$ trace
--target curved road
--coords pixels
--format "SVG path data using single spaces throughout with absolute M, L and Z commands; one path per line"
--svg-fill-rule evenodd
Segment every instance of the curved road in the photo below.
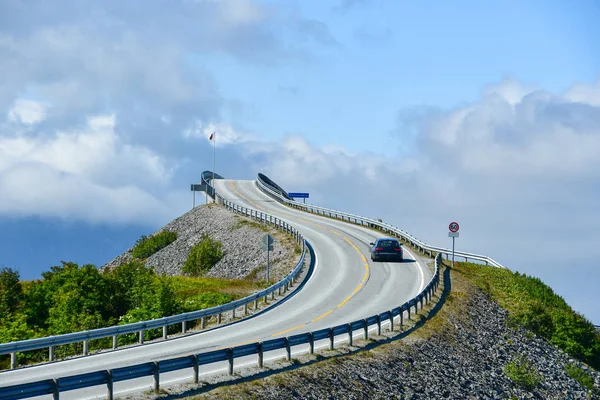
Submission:
M 6 386 L 38 380 L 114 368 L 211 350 L 317 330 L 364 318 L 396 307 L 418 294 L 431 278 L 431 273 L 421 260 L 405 247 L 405 261 L 401 263 L 370 262 L 369 243 L 381 235 L 364 227 L 307 213 L 284 206 L 259 190 L 255 181 L 216 180 L 214 184 L 219 195 L 238 204 L 274 215 L 295 226 L 314 247 L 316 262 L 313 274 L 303 288 L 286 301 L 278 303 L 272 310 L 234 323 L 191 335 L 79 358 L 13 370 L 0 373 L 0 386 Z M 133 393 L 148 389 L 151 385 L 151 378 L 143 378 L 114 384 L 116 393 Z M 105 397 L 106 390 L 102 386 L 71 392 L 61 393 L 61 399 Z M 188 381 L 192 378 L 188 371 L 177 371 L 161 376 L 161 385 L 181 381 Z M 202 369 L 204 373 L 213 373 L 224 367 L 215 365 L 207 371 Z

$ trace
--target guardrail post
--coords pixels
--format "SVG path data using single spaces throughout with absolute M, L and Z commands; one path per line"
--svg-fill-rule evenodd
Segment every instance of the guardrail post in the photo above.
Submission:
M 232 320 L 235 320 L 235 308 L 233 308 L 232 311 Z
M 258 367 L 262 369 L 263 367 L 263 343 L 261 342 L 259 342 L 258 347 Z
M 202 317 L 201 318 L 201 329 L 205 329 L 206 324 L 206 320 L 204 316 Z
M 55 346 L 50 346 L 49 349 L 49 361 L 54 361 L 55 357 L 54 355 L 55 351 Z
M 407 317 L 410 321 L 411 317 L 411 309 L 410 304 L 408 304 L 407 311 L 408 315 L 407 313 Z
M 83 355 L 86 356 L 88 355 L 88 340 L 84 340 L 83 343 Z
M 182 321 L 182 333 L 186 333 L 187 331 L 187 321 Z
M 289 340 L 286 336 L 285 341 L 286 353 L 286 357 L 287 361 L 291 361 L 291 347 L 289 341 Z
M 415 307 L 415 316 L 418 312 L 418 301 L 416 301 L 414 305 Z
M 107 377 L 107 400 L 113 400 L 113 379 L 112 370 L 108 370 L 106 371 Z
M 144 344 L 144 331 L 142 330 L 140 331 L 139 332 L 139 344 Z
M 244 314 L 245 316 L 248 315 L 248 303 L 245 303 L 244 306 Z
M 160 376 L 159 363 L 158 361 L 154 361 L 154 371 L 153 369 L 154 383 L 153 388 L 155 392 L 158 392 L 160 388 Z
M 234 364 L 234 360 L 233 349 L 231 348 L 228 349 L 229 363 L 229 372 L 228 370 L 229 375 L 233 375 Z
M 392 332 L 394 331 L 393 316 L 392 310 L 389 311 L 390 315 L 389 319 L 390 325 L 390 331 Z
M 273 290 L 271 293 L 271 300 L 274 300 L 275 298 L 275 293 Z
M 59 400 L 59 389 L 58 380 L 59 379 L 55 378 L 53 380 L 53 391 L 52 396 L 53 394 L 53 400 Z
M 264 298 L 264 303 L 266 304 L 268 300 L 268 295 L 265 295 Z
M 309 354 L 314 354 L 314 337 L 312 332 L 309 332 Z
M 166 340 L 168 337 L 167 327 L 165 324 L 163 327 L 163 340 Z
M 221 313 L 218 313 L 217 320 L 217 324 L 220 325 L 221 323 L 222 317 Z
M 282 289 L 281 285 L 278 289 L 278 294 L 280 297 L 282 293 Z
M 403 324 L 403 318 L 404 310 L 403 312 L 402 307 L 400 307 L 399 319 L 400 321 L 400 330 L 402 330 Z
M 117 349 L 118 345 L 118 335 L 113 335 L 112 339 L 113 339 L 112 343 L 112 347 L 113 349 Z
M 12 352 L 11 354 L 10 352 L 10 359 L 11 369 L 15 369 L 17 366 L 17 361 L 16 352 Z
M 329 328 L 329 332 L 330 346 L 330 350 L 333 350 L 334 348 L 334 333 L 332 328 Z
M 192 356 L 194 360 L 193 367 L 193 374 L 194 372 L 193 380 L 194 384 L 198 384 L 199 382 L 199 370 L 198 355 L 195 354 Z
M 368 338 L 368 324 L 366 319 L 363 319 L 364 333 L 364 339 L 367 340 Z
M 353 333 L 351 324 L 347 324 L 348 330 L 348 334 L 349 346 L 352 346 L 353 344 Z
M 381 319 L 380 315 L 377 315 L 377 318 L 378 336 L 381 336 Z
M 258 306 L 258 299 L 255 299 L 254 302 L 254 307 L 253 307 L 255 311 L 257 310 Z

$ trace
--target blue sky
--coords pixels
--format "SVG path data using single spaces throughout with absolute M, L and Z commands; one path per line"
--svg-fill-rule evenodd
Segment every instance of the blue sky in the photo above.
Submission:
M 460 249 L 486 254 L 513 269 L 540 277 L 594 323 L 600 324 L 599 300 L 594 283 L 599 281 L 600 199 L 600 118 L 600 6 L 597 2 L 519 1 L 491 2 L 462 1 L 430 3 L 371 0 L 316 1 L 192 0 L 134 3 L 59 1 L 5 1 L 0 7 L 0 74 L 9 78 L 0 88 L 0 265 L 19 269 L 22 279 L 33 279 L 62 260 L 101 265 L 131 246 L 140 235 L 152 232 L 191 207 L 190 183 L 213 164 L 209 133 L 218 131 L 217 172 L 229 178 L 252 179 L 262 171 L 290 191 L 309 191 L 314 203 L 387 220 L 431 244 L 449 245 L 445 230 L 450 219 L 461 222 Z M 381 185 L 381 176 L 391 176 L 397 184 Z

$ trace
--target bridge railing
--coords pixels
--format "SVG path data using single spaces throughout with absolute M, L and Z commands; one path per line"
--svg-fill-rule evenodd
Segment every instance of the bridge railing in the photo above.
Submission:
M 342 220 L 348 222 L 379 229 L 383 232 L 400 238 L 414 247 L 424 254 L 432 256 L 436 253 L 442 254 L 448 257 L 452 255 L 452 250 L 446 248 L 429 245 L 406 232 L 396 227 L 378 220 L 344 212 L 330 209 L 309 204 L 301 203 L 288 199 L 272 188 L 266 180 L 263 179 L 259 173 L 257 181 L 258 187 L 264 192 L 279 201 L 289 206 L 319 215 Z M 455 257 L 465 258 L 465 261 L 473 260 L 485 263 L 487 265 L 503 268 L 505 267 L 490 257 L 461 251 L 454 251 Z
M 228 374 L 233 376 L 236 358 L 257 355 L 257 367 L 263 368 L 265 356 L 277 357 L 284 356 L 289 361 L 294 353 L 312 353 L 323 347 L 333 350 L 336 344 L 336 338 L 353 345 L 353 340 L 360 337 L 368 340 L 371 330 L 375 329 L 380 336 L 384 327 L 393 332 L 396 326 L 402 328 L 405 316 L 410 320 L 413 309 L 415 314 L 432 300 L 432 296 L 438 289 L 440 278 L 441 253 L 435 257 L 435 271 L 432 278 L 424 289 L 413 298 L 397 307 L 366 318 L 314 331 L 207 352 L 164 360 L 148 362 L 130 366 L 75 375 L 10 386 L 0 387 L 0 398 L 14 400 L 51 394 L 58 400 L 62 392 L 106 384 L 107 398 L 113 399 L 113 383 L 142 377 L 153 376 L 153 390 L 159 391 L 161 374 L 177 370 L 189 369 L 192 381 L 198 384 L 202 366 L 226 361 Z M 305 242 L 311 254 L 311 262 L 315 261 L 314 252 L 310 243 Z
M 252 302 L 256 310 L 258 302 L 262 298 L 266 302 L 269 295 L 273 298 L 276 292 L 285 294 L 293 285 L 305 262 L 306 250 L 303 237 L 294 227 L 272 215 L 247 208 L 225 200 L 221 200 L 224 206 L 233 212 L 242 214 L 261 222 L 271 225 L 293 237 L 296 242 L 303 247 L 299 261 L 291 272 L 283 279 L 265 289 L 243 298 L 226 304 L 210 308 L 152 320 L 79 332 L 0 344 L 0 355 L 11 354 L 11 369 L 17 368 L 17 352 L 24 352 L 48 348 L 48 361 L 55 361 L 55 346 L 81 342 L 83 346 L 82 356 L 88 355 L 89 341 L 99 339 L 112 337 L 112 349 L 117 349 L 119 335 L 138 333 L 138 343 L 143 345 L 145 332 L 152 329 L 163 329 L 163 340 L 168 338 L 167 331 L 169 326 L 181 323 L 181 332 L 186 334 L 188 322 L 200 320 L 200 328 L 204 330 L 207 319 L 216 316 L 217 324 L 221 323 L 222 314 L 231 312 L 232 318 L 236 319 L 236 309 L 243 307 L 243 316 L 248 315 L 248 307 Z

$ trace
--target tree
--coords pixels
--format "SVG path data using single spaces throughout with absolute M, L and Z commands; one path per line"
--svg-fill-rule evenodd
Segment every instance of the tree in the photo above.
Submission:
M 0 271 L 0 320 L 4 320 L 10 314 L 14 313 L 19 307 L 23 298 L 23 293 L 20 281 L 20 276 L 18 272 L 10 268 L 2 268 Z
M 191 249 L 187 260 L 182 270 L 186 273 L 195 276 L 197 276 L 207 271 L 215 265 L 223 256 L 222 244 L 220 241 L 216 241 L 209 237 L 206 232 L 202 237 L 201 241 Z

